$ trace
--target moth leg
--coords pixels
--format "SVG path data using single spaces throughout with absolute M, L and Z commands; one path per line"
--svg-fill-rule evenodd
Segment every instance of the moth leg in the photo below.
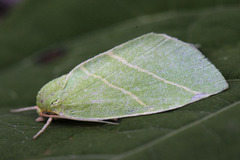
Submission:
M 120 123 L 116 122 L 113 122 L 104 120 L 101 120 L 97 121 L 97 122 L 109 124 L 118 125 Z
M 47 120 L 44 118 L 44 117 L 40 116 L 34 120 L 37 122 L 42 122 Z
M 119 119 L 117 118 L 111 120 L 114 120 L 112 121 L 119 123 Z
M 34 140 L 42 133 L 43 133 L 52 121 L 53 118 L 50 117 L 50 119 L 49 117 L 46 123 L 38 133 L 34 136 L 33 135 L 33 140 Z

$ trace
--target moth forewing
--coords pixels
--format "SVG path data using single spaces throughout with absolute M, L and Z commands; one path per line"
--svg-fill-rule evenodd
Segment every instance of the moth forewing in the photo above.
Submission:
M 213 64 L 208 61 L 201 52 L 191 45 L 171 37 L 164 34 L 149 33 L 120 45 L 106 52 L 100 54 L 78 65 L 69 73 L 47 83 L 39 92 L 37 96 L 37 107 L 31 109 L 37 109 L 40 116 L 49 117 L 48 121 L 37 136 L 45 130 L 52 120 L 52 118 L 58 118 L 85 121 L 109 123 L 107 120 L 157 113 L 175 109 L 218 93 L 228 88 L 228 84 L 222 75 Z M 30 109 L 22 109 L 22 111 Z

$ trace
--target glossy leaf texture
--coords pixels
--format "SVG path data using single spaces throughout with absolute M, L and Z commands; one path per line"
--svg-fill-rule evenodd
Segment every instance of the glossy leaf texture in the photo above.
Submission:
M 70 36 L 65 35 L 71 31 L 62 32 L 62 36 L 56 37 L 51 35 L 49 41 L 45 41 L 43 34 L 48 27 L 54 27 L 50 31 L 54 31 L 57 26 L 41 24 L 41 18 L 33 25 L 33 21 L 22 21 L 21 27 L 32 23 L 34 30 L 30 30 L 27 26 L 22 28 L 13 22 L 15 13 L 23 13 L 18 15 L 24 19 L 24 13 L 28 13 L 29 10 L 18 10 L 9 17 L 3 30 L 10 30 L 13 35 L 1 39 L 1 45 L 5 46 L 5 50 L 1 50 L 1 55 L 9 56 L 6 62 L 4 58 L 0 59 L 2 66 L 0 76 L 0 155 L 0 159 L 102 159 L 211 159 L 239 159 L 240 140 L 239 136 L 240 130 L 240 109 L 240 72 L 239 68 L 240 50 L 239 30 L 240 26 L 240 6 L 236 2 L 234 6 L 225 4 L 220 6 L 212 5 L 198 1 L 206 5 L 197 9 L 186 3 L 184 7 L 177 5 L 175 11 L 155 9 L 155 12 L 150 12 L 151 8 L 157 8 L 155 3 L 149 4 L 148 12 L 143 9 L 140 15 L 137 9 L 141 3 L 135 3 L 131 7 L 126 1 L 127 10 L 134 16 L 128 16 L 124 19 L 110 23 L 84 32 L 71 32 Z M 35 104 L 37 93 L 42 86 L 51 80 L 65 74 L 79 63 L 128 40 L 150 32 L 165 33 L 189 43 L 199 46 L 199 50 L 218 68 L 229 84 L 229 89 L 218 94 L 175 110 L 158 114 L 122 119 L 119 125 L 114 125 L 82 122 L 67 120 L 54 121 L 40 138 L 35 141 L 31 140 L 32 136 L 42 127 L 43 123 L 38 123 L 33 120 L 38 117 L 36 112 L 27 112 L 15 114 L 9 113 L 10 109 L 30 106 Z M 20 33 L 23 28 L 27 30 L 29 35 L 34 34 L 35 39 L 31 39 L 31 43 L 22 43 L 26 37 L 22 36 L 20 40 L 14 42 L 10 38 Z M 50 14 L 53 7 L 37 2 L 42 5 L 34 4 L 37 15 L 41 15 L 41 5 Z M 27 1 L 21 6 L 27 5 L 30 10 L 33 1 Z M 115 11 L 109 9 L 109 17 Z M 25 51 L 18 49 L 15 45 L 21 46 Z M 19 56 L 19 54 L 27 53 L 17 58 L 13 55 Z M 74 9 L 68 9 L 75 15 Z M 110 7 L 102 4 L 100 7 Z M 59 3 L 62 7 L 67 6 Z M 60 21 L 63 17 L 58 17 Z M 163 2 L 165 6 L 169 5 Z

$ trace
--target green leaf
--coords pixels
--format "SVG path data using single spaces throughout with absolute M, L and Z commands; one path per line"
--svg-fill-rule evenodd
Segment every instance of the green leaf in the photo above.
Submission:
M 10 46 L 5 50 L 1 50 L 1 56 L 10 54 L 6 64 L 2 58 L 0 60 L 3 65 L 0 75 L 0 138 L 0 159 L 130 159 L 238 159 L 240 143 L 240 118 L 239 114 L 240 100 L 240 62 L 240 45 L 239 34 L 240 5 L 233 6 L 211 7 L 207 9 L 194 9 L 186 11 L 164 12 L 156 8 L 154 12 L 148 12 L 132 16 L 126 15 L 127 21 L 121 20 L 113 22 L 94 28 L 87 33 L 83 31 L 70 33 L 65 30 L 62 39 L 51 35 L 50 31 L 58 33 L 62 30 L 54 31 L 53 27 L 45 33 L 44 27 L 49 28 L 44 24 L 39 23 L 34 25 L 29 20 L 28 24 L 32 24 L 34 31 L 26 29 L 27 34 L 37 36 L 33 39 L 15 41 L 5 36 L 1 41 L 2 46 Z M 79 63 L 128 40 L 149 32 L 165 33 L 172 36 L 193 44 L 198 44 L 202 53 L 219 69 L 230 85 L 229 89 L 219 94 L 186 106 L 180 109 L 152 115 L 121 119 L 119 125 L 100 124 L 63 120 L 53 121 L 46 132 L 35 141 L 31 140 L 32 136 L 42 127 L 43 123 L 34 122 L 34 119 L 38 117 L 36 112 L 27 112 L 15 114 L 9 113 L 10 109 L 34 105 L 38 90 L 47 82 L 66 73 Z M 18 27 L 12 27 L 8 32 L 12 31 L 12 36 L 20 32 Z M 49 34 L 50 40 L 46 42 L 47 36 L 41 40 L 42 33 Z M 18 42 L 23 50 L 13 46 Z M 15 23 L 13 18 L 5 23 Z M 12 56 L 27 52 L 17 58 Z M 53 7 L 45 2 L 46 7 Z M 12 47 L 12 52 L 6 52 Z M 39 10 L 43 9 L 40 4 Z M 39 40 L 41 44 L 35 41 Z M 3 30 L 7 30 L 4 26 Z M 130 9 L 125 9 L 130 12 Z
M 171 9 L 180 9 L 182 8 L 187 9 L 200 8 L 210 6 L 227 4 L 229 5 L 239 3 L 238 0 L 204 1 L 195 1 L 194 3 L 190 0 L 179 1 L 173 0 L 163 1 L 165 0 L 147 0 L 149 1 L 141 0 L 89 0 L 85 1 L 73 0 L 50 0 L 52 1 L 46 0 L 37 1 L 31 0 L 24 0 L 21 5 L 17 6 L 15 10 L 6 20 L 3 24 L 1 22 L 0 39 L 0 52 L 4 54 L 0 54 L 0 67 L 4 68 L 16 62 L 37 51 L 41 50 L 47 46 L 59 43 L 83 34 L 101 29 L 120 22 L 136 17 L 148 14 L 157 13 Z

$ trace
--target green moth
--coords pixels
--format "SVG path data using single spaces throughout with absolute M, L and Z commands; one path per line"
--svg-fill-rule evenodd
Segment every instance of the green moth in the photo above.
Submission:
M 121 118 L 152 114 L 175 109 L 218 93 L 228 88 L 227 82 L 218 70 L 196 48 L 189 44 L 164 34 L 149 33 L 120 45 L 106 52 L 100 54 L 80 64 L 74 68 L 69 73 L 51 81 L 44 86 L 38 93 L 37 98 L 36 106 L 13 110 L 13 112 L 18 112 L 28 110 L 36 110 L 40 116 L 36 121 L 41 121 L 48 117 L 47 122 L 41 130 L 33 137 L 34 139 L 44 131 L 53 119 L 68 119 L 80 121 L 84 121 L 108 123 L 114 123 L 108 120 Z

